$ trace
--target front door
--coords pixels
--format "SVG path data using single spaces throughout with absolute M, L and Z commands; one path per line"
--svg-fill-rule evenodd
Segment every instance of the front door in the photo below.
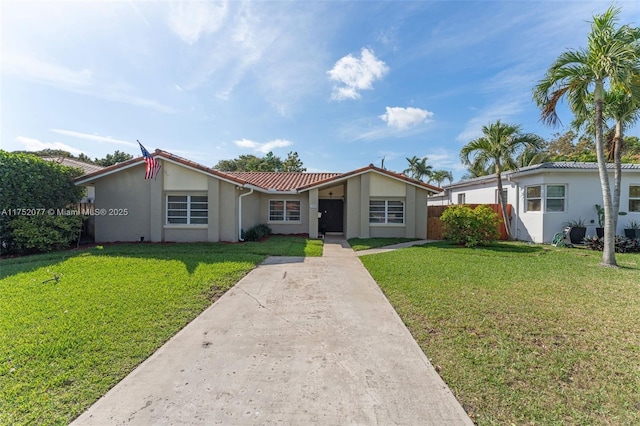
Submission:
M 319 219 L 319 232 L 324 234 L 326 232 L 343 232 L 343 200 L 339 199 L 319 199 L 319 211 L 322 215 Z

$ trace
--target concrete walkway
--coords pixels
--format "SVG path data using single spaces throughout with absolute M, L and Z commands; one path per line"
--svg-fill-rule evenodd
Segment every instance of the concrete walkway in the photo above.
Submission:
M 473 424 L 441 379 L 346 241 L 331 237 L 325 240 L 324 256 L 320 258 L 295 258 L 271 257 L 245 277 L 215 303 L 175 336 L 75 421 L 74 425 L 116 425 L 120 424 L 159 425 L 227 424 L 232 425 L 274 424 L 289 425 L 469 425 Z

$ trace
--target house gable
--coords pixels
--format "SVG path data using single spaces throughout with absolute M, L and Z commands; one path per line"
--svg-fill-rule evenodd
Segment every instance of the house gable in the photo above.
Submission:
M 440 189 L 397 173 L 371 166 L 344 173 L 222 172 L 157 149 L 152 155 L 161 165 L 159 173 L 151 180 L 144 180 L 145 161 L 140 157 L 76 178 L 77 185 L 96 185 L 96 205 L 128 208 L 124 204 L 135 206 L 133 216 L 125 219 L 97 218 L 99 242 L 114 241 L 204 241 L 238 241 L 242 231 L 260 223 L 268 223 L 274 233 L 293 234 L 307 234 L 317 238 L 320 227 L 321 206 L 336 208 L 337 217 L 343 219 L 345 235 L 363 237 L 376 236 L 426 237 L 426 194 L 437 193 Z M 372 214 L 372 208 L 382 212 L 383 216 Z

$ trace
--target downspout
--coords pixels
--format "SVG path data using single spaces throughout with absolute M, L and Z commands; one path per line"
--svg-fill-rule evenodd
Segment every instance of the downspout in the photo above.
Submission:
M 243 242 L 242 235 L 242 198 L 251 194 L 255 191 L 252 187 L 249 192 L 244 194 L 239 195 L 239 202 L 238 223 L 238 238 L 240 242 Z

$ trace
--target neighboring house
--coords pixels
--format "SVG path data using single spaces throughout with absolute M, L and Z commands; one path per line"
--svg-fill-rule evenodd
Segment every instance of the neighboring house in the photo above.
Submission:
M 145 166 L 142 156 L 78 178 L 75 184 L 95 186 L 95 208 L 105 213 L 95 216 L 95 242 L 129 241 L 176 242 L 203 241 L 240 241 L 241 231 L 266 222 L 275 234 L 306 234 L 316 239 L 321 231 L 343 233 L 346 238 L 391 237 L 426 238 L 427 226 L 426 208 L 427 196 L 441 192 L 441 189 L 371 165 L 346 173 L 221 172 L 157 149 L 153 156 L 162 165 L 156 179 L 144 180 Z
M 42 157 L 43 160 L 57 163 L 68 167 L 72 167 L 77 168 L 83 170 L 85 174 L 92 174 L 100 171 L 105 168 L 98 165 L 86 163 L 75 159 L 64 157 Z M 81 203 L 92 203 L 95 198 L 94 186 L 85 186 L 87 191 L 85 195 L 81 201 Z
M 566 223 L 571 220 L 584 219 L 587 225 L 587 235 L 596 235 L 595 228 L 599 225 L 595 204 L 603 204 L 601 187 L 597 163 L 565 162 L 551 162 L 526 167 L 513 171 L 503 173 L 503 188 L 508 203 L 513 205 L 512 229 L 515 239 L 540 243 L 550 243 L 553 239 L 554 234 L 562 230 Z M 428 205 L 471 204 L 498 204 L 498 196 L 496 176 L 491 175 L 459 182 L 444 187 L 444 192 L 428 200 Z M 616 234 L 624 236 L 624 228 L 629 220 L 640 220 L 640 164 L 623 164 L 620 203 L 620 211 L 627 214 L 619 216 Z M 608 165 L 612 193 L 613 191 L 613 163 Z

